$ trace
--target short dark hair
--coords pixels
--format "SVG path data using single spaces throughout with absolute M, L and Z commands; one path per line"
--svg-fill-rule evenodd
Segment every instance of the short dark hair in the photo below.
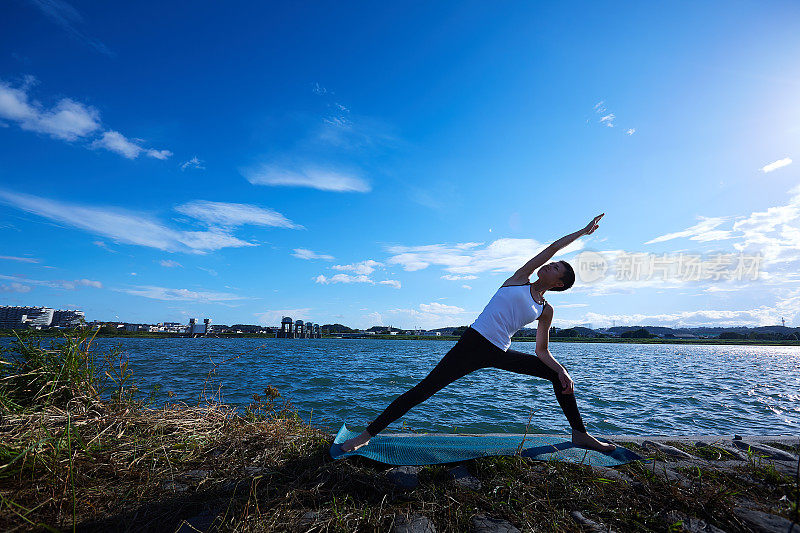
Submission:
M 572 287 L 574 283 L 575 279 L 575 274 L 573 269 L 569 263 L 563 260 L 559 262 L 564 265 L 565 269 L 564 273 L 560 279 L 564 285 L 561 287 L 553 287 L 548 290 L 555 291 L 564 291 Z

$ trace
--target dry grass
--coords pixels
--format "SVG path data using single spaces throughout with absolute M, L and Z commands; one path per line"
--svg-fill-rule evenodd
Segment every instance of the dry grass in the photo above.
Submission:
M 671 480 L 660 473 L 671 461 L 657 453 L 630 444 L 638 453 L 656 459 L 648 464 L 634 463 L 615 469 L 631 478 L 627 483 L 586 466 L 555 462 L 530 462 L 518 456 L 486 458 L 468 462 L 467 467 L 482 482 L 482 490 L 474 491 L 451 482 L 446 465 L 425 467 L 419 472 L 420 486 L 402 491 L 383 474 L 389 467 L 360 457 L 334 461 L 327 454 L 333 439 L 327 430 L 307 425 L 273 387 L 265 390 L 242 412 L 205 395 L 197 405 L 173 404 L 154 409 L 142 397 L 118 354 L 91 355 L 89 338 L 46 350 L 78 350 L 55 358 L 73 367 L 108 372 L 105 382 L 51 365 L 46 370 L 26 367 L 27 378 L 9 379 L 19 367 L 6 358 L 5 373 L 0 375 L 0 443 L 0 530 L 161 531 L 390 531 L 397 515 L 423 514 L 434 522 L 438 532 L 470 531 L 472 517 L 479 513 L 508 520 L 523 531 L 582 531 L 569 515 L 575 510 L 618 531 L 665 531 L 675 522 L 666 517 L 671 510 L 704 519 L 731 533 L 750 530 L 731 510 L 739 497 L 789 517 L 797 510 L 790 505 L 799 495 L 797 481 L 775 473 L 754 459 L 731 469 L 716 469 L 728 459 L 708 448 L 695 467 L 674 467 L 681 477 Z M 32 356 L 46 362 L 46 355 L 35 351 Z M 698 455 L 693 446 L 684 449 Z

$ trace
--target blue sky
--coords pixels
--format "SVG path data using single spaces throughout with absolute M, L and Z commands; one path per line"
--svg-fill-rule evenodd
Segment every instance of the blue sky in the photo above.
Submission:
M 544 246 L 604 213 L 599 229 L 556 255 L 576 266 L 587 251 L 605 260 L 605 275 L 579 279 L 570 291 L 545 294 L 555 308 L 554 325 L 765 325 L 800 321 L 800 62 L 800 6 L 793 2 L 617 3 L 444 3 L 283 5 L 266 3 L 129 4 L 20 0 L 4 4 L 0 29 L 0 304 L 83 309 L 88 319 L 154 322 L 210 317 L 213 322 L 277 324 L 283 314 L 316 322 L 427 328 L 470 323 L 506 277 Z M 757 275 L 750 278 L 619 277 L 616 271 L 632 253 L 678 261 L 679 256 L 759 258 Z

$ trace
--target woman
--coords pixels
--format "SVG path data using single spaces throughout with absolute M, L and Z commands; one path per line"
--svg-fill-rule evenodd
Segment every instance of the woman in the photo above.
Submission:
M 529 261 L 504 282 L 479 316 L 464 333 L 456 344 L 421 382 L 397 398 L 359 435 L 342 443 L 342 451 L 349 452 L 367 444 L 368 440 L 411 409 L 454 381 L 480 368 L 492 367 L 543 378 L 552 382 L 556 397 L 572 429 L 572 442 L 577 446 L 608 453 L 615 449 L 615 445 L 601 442 L 587 433 L 576 404 L 573 381 L 565 368 L 553 358 L 548 349 L 549 331 L 553 316 L 553 308 L 542 296 L 548 290 L 563 291 L 571 287 L 575 278 L 573 268 L 564 261 L 552 262 L 544 265 L 555 253 L 583 235 L 594 233 L 604 213 L 592 220 L 585 228 L 557 240 Z M 538 319 L 535 356 L 509 349 L 512 335 L 522 327 Z M 530 277 L 538 267 L 537 280 L 530 284 Z

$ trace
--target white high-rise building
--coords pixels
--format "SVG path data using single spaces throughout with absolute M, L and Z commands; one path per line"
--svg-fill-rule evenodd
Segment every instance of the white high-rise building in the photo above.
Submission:
M 53 320 L 54 310 L 51 308 L 39 307 L 0 306 L 0 328 L 40 327 L 46 327 L 50 326 Z

